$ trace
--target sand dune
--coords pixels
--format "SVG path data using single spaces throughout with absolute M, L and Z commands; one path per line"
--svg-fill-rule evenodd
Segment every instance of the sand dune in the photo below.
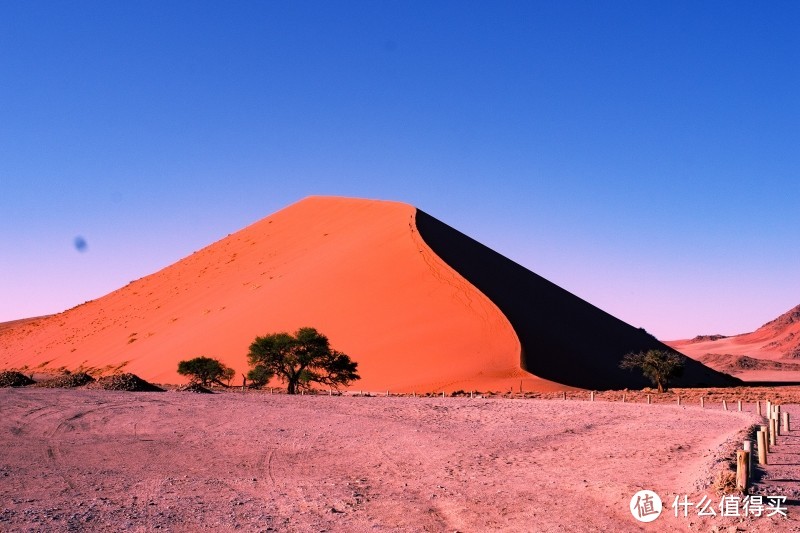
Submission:
M 38 317 L 27 318 L 5 322 L 0 322 L 0 332 L 9 329 L 21 326 L 25 324 L 36 322 L 41 319 L 46 317 L 42 316 Z
M 179 383 L 186 379 L 176 374 L 177 361 L 200 355 L 215 356 L 241 373 L 246 371 L 246 349 L 255 336 L 312 325 L 329 336 L 333 346 L 357 359 L 362 379 L 356 386 L 371 390 L 506 388 L 525 379 L 530 385 L 549 386 L 519 368 L 519 342 L 511 326 L 495 305 L 435 256 L 414 230 L 415 208 L 401 203 L 312 197 L 286 208 L 158 272 L 134 282 L 106 296 L 60 314 L 8 330 L 0 336 L 0 364 L 4 366 L 91 367 L 113 369 L 121 366 L 151 381 Z
M 246 371 L 247 346 L 258 335 L 312 325 L 329 336 L 333 346 L 357 360 L 362 378 L 355 389 L 396 391 L 481 390 L 550 390 L 573 387 L 643 386 L 642 377 L 616 368 L 619 358 L 629 350 L 661 345 L 644 333 L 614 318 L 404 203 L 310 196 L 171 265 L 99 299 L 55 315 L 17 324 L 0 332 L 0 368 L 126 370 L 153 382 L 182 383 L 186 379 L 176 374 L 177 361 L 201 355 L 218 358 L 241 374 Z M 684 383 L 723 384 L 725 378 L 698 365 L 691 368 Z
M 642 387 L 650 384 L 640 374 L 620 369 L 619 362 L 623 354 L 653 349 L 670 349 L 644 330 L 627 324 L 437 220 L 423 212 L 418 212 L 417 224 L 423 237 L 440 256 L 496 303 L 511 322 L 521 341 L 521 366 L 535 375 L 561 383 L 568 383 L 578 387 L 596 389 Z M 729 378 L 689 359 L 682 376 L 673 381 L 679 386 L 730 384 Z
M 668 341 L 666 343 L 679 351 L 716 369 L 731 373 L 744 380 L 753 381 L 800 381 L 800 304 L 752 332 L 733 336 L 711 335 L 701 335 L 691 339 Z

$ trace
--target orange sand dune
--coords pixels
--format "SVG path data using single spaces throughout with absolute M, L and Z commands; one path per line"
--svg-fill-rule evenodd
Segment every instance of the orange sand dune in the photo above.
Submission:
M 35 317 L 16 320 L 5 322 L 0 322 L 0 331 L 17 327 L 24 325 L 22 324 L 32 323 L 46 317 L 46 316 Z
M 168 267 L 101 298 L 61 313 L 0 331 L 0 367 L 91 368 L 108 372 L 122 368 L 154 382 L 179 383 L 186 380 L 176 373 L 177 361 L 201 355 L 217 357 L 240 374 L 247 371 L 246 355 L 250 342 L 258 335 L 312 325 L 329 336 L 333 346 L 357 360 L 362 378 L 352 388 L 375 391 L 502 390 L 550 390 L 577 387 L 643 386 L 642 376 L 618 370 L 617 363 L 625 352 L 658 343 L 650 337 L 603 312 L 408 205 L 400 203 L 311 196 L 209 246 Z M 697 364 L 688 374 L 689 383 L 723 384 L 725 378 Z
M 247 349 L 254 336 L 311 325 L 328 335 L 333 346 L 358 360 L 361 379 L 354 387 L 369 390 L 505 389 L 525 381 L 524 387 L 554 387 L 521 370 L 519 363 L 519 341 L 507 320 L 495 305 L 440 260 L 414 231 L 415 208 L 400 203 L 312 197 L 293 205 L 230 236 L 154 274 L 133 282 L 106 296 L 60 314 L 0 334 L 0 363 L 3 367 L 36 366 L 46 363 L 49 368 L 84 366 L 109 369 L 120 366 L 149 380 L 174 383 L 186 381 L 176 373 L 177 361 L 201 355 L 216 357 L 241 373 L 246 372 Z
M 708 335 L 683 340 L 667 341 L 666 344 L 683 353 L 716 369 L 734 374 L 741 379 L 749 381 L 800 381 L 800 304 L 752 332 L 734 336 Z

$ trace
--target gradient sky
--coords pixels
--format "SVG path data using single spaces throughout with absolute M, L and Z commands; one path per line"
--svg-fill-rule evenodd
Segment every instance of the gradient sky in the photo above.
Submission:
M 396 200 L 411 203 L 612 314 L 663 339 L 750 331 L 800 302 L 800 2 L 530 2 L 299 2 L 101 1 L 50 2 L 13 0 L 0 3 L 0 267 L 0 321 L 56 312 L 100 296 L 163 267 L 309 194 L 325 194 Z

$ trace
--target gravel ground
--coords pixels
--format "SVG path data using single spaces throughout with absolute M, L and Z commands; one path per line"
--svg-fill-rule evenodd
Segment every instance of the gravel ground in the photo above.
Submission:
M 754 414 L 684 405 L 572 400 L 321 396 L 226 392 L 221 394 L 141 393 L 92 390 L 1 389 L 0 402 L 0 530 L 17 531 L 463 531 L 797 531 L 796 500 L 790 507 L 788 520 L 777 516 L 748 518 L 673 516 L 673 498 L 684 495 L 697 502 L 704 496 L 720 499 L 705 483 L 756 419 Z M 778 482 L 787 495 L 797 488 L 798 462 L 790 447 L 800 433 L 783 437 L 781 464 L 759 474 L 762 494 L 775 490 Z M 662 515 L 651 524 L 636 522 L 628 508 L 632 495 L 643 488 L 657 492 L 665 503 Z

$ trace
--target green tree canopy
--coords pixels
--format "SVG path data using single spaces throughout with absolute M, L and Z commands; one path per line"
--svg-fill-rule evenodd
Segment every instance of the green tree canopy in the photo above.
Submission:
M 250 386 L 257 388 L 262 387 L 268 383 L 274 376 L 274 372 L 264 364 L 259 363 L 250 369 L 246 376 L 247 379 L 250 380 Z
M 205 386 L 213 382 L 221 383 L 220 379 L 231 379 L 235 372 L 216 359 L 202 356 L 188 360 L 180 361 L 178 365 L 178 373 L 182 375 L 189 376 L 192 382 L 200 383 Z
M 270 334 L 263 337 L 257 337 L 250 347 L 248 361 L 252 369 L 248 375 L 249 379 L 256 381 L 260 379 L 266 383 L 272 376 L 276 376 L 286 383 L 288 394 L 295 394 L 302 388 L 308 387 L 310 383 L 318 383 L 336 388 L 347 385 L 360 378 L 357 372 L 357 363 L 352 361 L 349 356 L 330 347 L 327 337 L 310 327 L 304 327 L 297 330 L 294 335 L 284 332 Z
M 663 350 L 652 349 L 645 352 L 631 353 L 625 355 L 620 364 L 620 368 L 627 369 L 639 369 L 653 384 L 657 386 L 659 393 L 663 392 L 668 385 L 671 378 L 680 376 L 682 374 L 684 365 L 684 357 L 677 353 Z

